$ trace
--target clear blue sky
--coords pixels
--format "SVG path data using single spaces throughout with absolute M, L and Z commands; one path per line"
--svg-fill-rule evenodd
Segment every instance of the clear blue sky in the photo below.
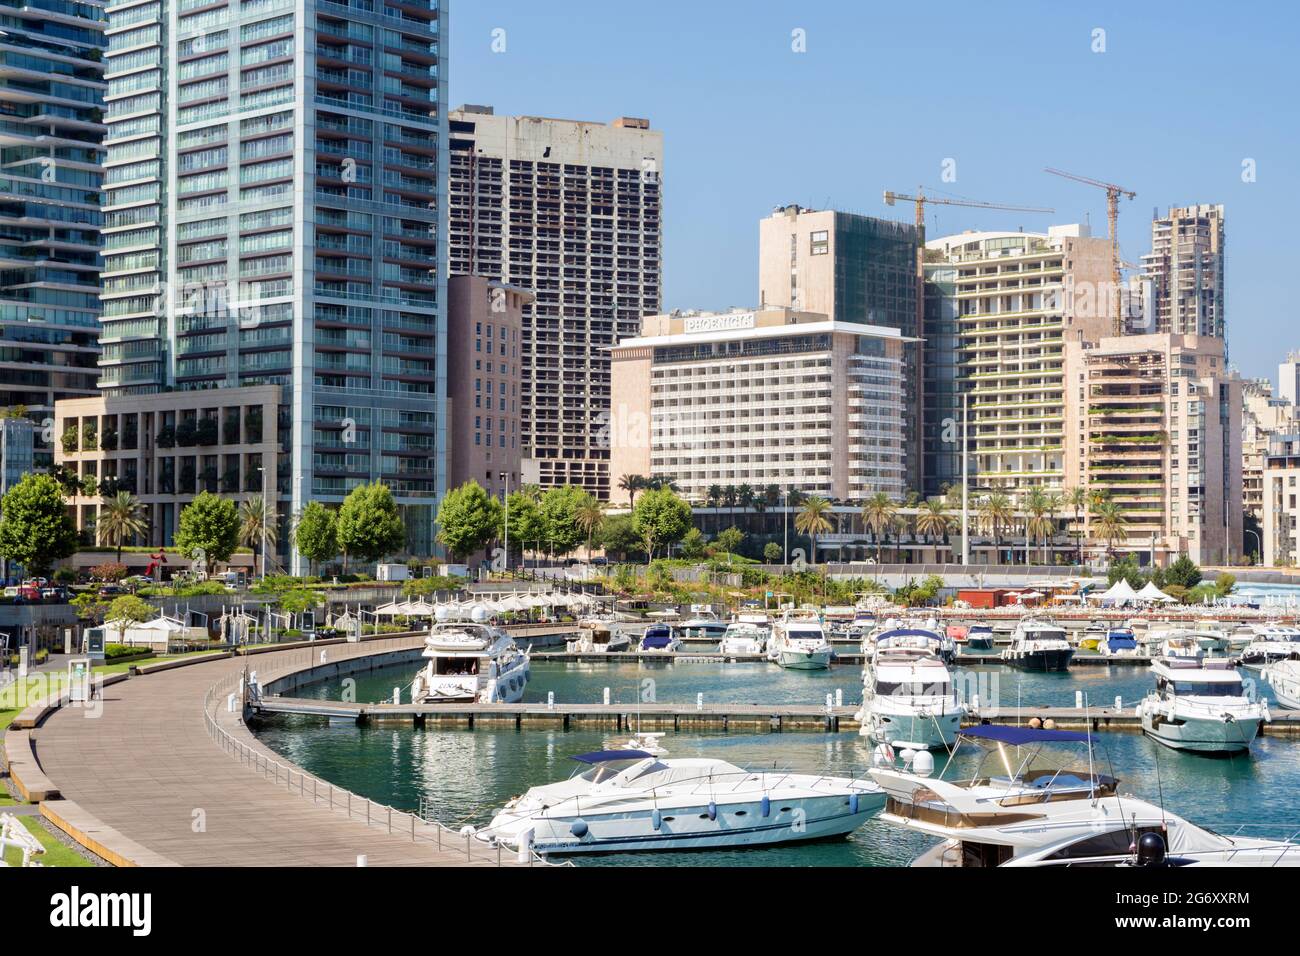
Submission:
M 757 220 L 787 201 L 911 220 L 911 207 L 885 207 L 882 189 L 912 192 L 919 183 L 957 197 L 1056 208 L 1055 216 L 932 207 L 926 223 L 931 236 L 973 228 L 1044 228 L 1050 222 L 1091 221 L 1095 235 L 1106 234 L 1104 192 L 1042 173 L 1050 165 L 1122 185 L 1139 194 L 1120 208 L 1122 257 L 1133 263 L 1148 249 L 1152 208 L 1217 201 L 1226 205 L 1229 348 L 1243 374 L 1272 376 L 1287 350 L 1300 347 L 1300 313 L 1285 290 L 1296 288 L 1295 235 L 1300 216 L 1300 138 L 1295 107 L 1300 15 L 1292 5 L 1085 3 L 874 3 L 843 0 L 664 0 L 649 4 L 631 0 L 450 0 L 450 94 L 453 107 L 467 102 L 493 105 L 499 112 L 606 121 L 621 115 L 646 116 L 665 136 L 665 305 L 670 308 L 715 308 L 756 303 Z M 956 182 L 942 182 L 941 163 L 956 159 Z M 1242 161 L 1255 160 L 1257 181 L 1242 182 Z M 806 53 L 792 52 L 794 29 L 806 31 Z M 504 29 L 505 53 L 493 53 L 493 30 Z M 1092 52 L 1096 28 L 1105 29 L 1105 53 Z

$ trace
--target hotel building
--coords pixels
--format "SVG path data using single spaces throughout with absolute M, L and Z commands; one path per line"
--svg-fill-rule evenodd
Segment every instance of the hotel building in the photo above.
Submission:
M 759 307 L 782 307 L 824 315 L 837 323 L 854 323 L 898 329 L 903 337 L 904 443 L 907 449 L 904 490 L 920 489 L 923 485 L 921 447 L 923 404 L 921 327 L 918 318 L 916 264 L 918 237 L 914 225 L 832 210 L 811 210 L 792 204 L 778 208 L 759 225 Z
M 4 171 L 0 187 L 0 402 L 7 409 L 22 407 L 35 424 L 34 466 L 49 467 L 54 460 L 45 425 L 59 399 L 97 394 L 100 192 L 103 170 L 103 62 L 105 15 L 101 4 L 43 0 L 37 3 L 5 3 L 0 52 L 0 158 Z
M 1266 454 L 1263 471 L 1263 486 L 1262 549 L 1263 565 L 1271 567 L 1292 567 L 1300 562 L 1300 538 L 1297 533 L 1300 516 L 1300 434 L 1273 436 Z
M 641 318 L 661 310 L 663 137 L 647 120 L 625 117 L 608 124 L 536 117 L 496 115 L 490 107 L 466 106 L 450 116 L 450 273 L 479 275 L 535 293 L 535 300 L 524 305 L 521 359 L 521 440 L 523 481 L 547 487 L 572 483 L 607 499 L 610 488 L 610 449 L 603 441 L 610 412 L 610 348 L 622 338 L 638 335 Z
M 310 0 L 124 1 L 108 6 L 108 167 L 105 184 L 102 389 L 111 397 L 272 385 L 280 387 L 279 431 L 290 437 L 276 453 L 271 493 L 279 500 L 281 561 L 290 559 L 287 522 L 309 499 L 338 503 L 354 487 L 379 478 L 390 486 L 404 512 L 408 551 L 431 554 L 435 505 L 445 486 L 446 249 L 440 233 L 446 210 L 446 74 L 442 57 L 448 9 L 436 0 Z M 295 552 L 293 570 L 305 567 Z
M 1184 552 L 1201 564 L 1227 564 L 1240 554 L 1242 532 L 1241 380 L 1226 368 L 1224 341 L 1216 337 L 1172 334 L 1153 334 L 1103 338 L 1098 343 L 1066 342 L 1066 485 L 1103 493 L 1121 508 L 1126 520 L 1123 537 L 1114 547 L 1145 557 L 1153 552 L 1159 564 Z M 1089 516 L 1085 518 L 1085 533 L 1102 544 Z
M 452 433 L 448 445 L 448 487 L 456 487 L 472 478 L 496 497 L 520 488 L 521 480 L 521 404 L 520 371 L 524 309 L 533 301 L 532 293 L 477 276 L 460 275 L 449 278 L 448 381 L 448 419 Z
M 1224 206 L 1201 204 L 1187 207 L 1171 207 L 1167 216 L 1154 218 L 1152 224 L 1152 251 L 1142 256 L 1141 279 L 1148 289 L 1147 322 L 1142 331 L 1225 337 L 1224 228 Z
M 951 292 L 937 291 L 936 311 L 947 294 L 955 300 L 959 380 L 969 403 L 969 444 L 973 479 L 982 491 L 994 490 L 1016 496 L 1033 488 L 1060 491 L 1065 483 L 1065 422 L 1064 349 L 1066 341 L 1096 341 L 1113 327 L 1106 291 L 1110 283 L 1110 245 L 1106 239 L 1091 238 L 1083 225 L 1051 227 L 1046 235 L 1017 232 L 973 232 L 927 241 L 928 270 L 932 275 L 942 262 L 953 268 L 943 276 Z M 942 423 L 932 422 L 937 433 Z
M 854 322 L 834 322 L 824 315 L 768 306 L 754 310 L 719 313 L 678 312 L 645 318 L 641 336 L 621 341 L 612 351 L 611 471 L 616 479 L 625 473 L 673 478 L 688 499 L 704 501 L 712 485 L 773 486 L 855 502 L 880 491 L 901 498 L 906 488 L 907 449 L 904 442 L 903 347 L 907 340 L 895 329 Z

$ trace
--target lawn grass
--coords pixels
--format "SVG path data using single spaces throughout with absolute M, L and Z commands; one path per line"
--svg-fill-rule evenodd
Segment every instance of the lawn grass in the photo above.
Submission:
M 19 817 L 19 822 L 27 828 L 44 848 L 45 852 L 34 858 L 47 867 L 56 867 L 65 868 L 94 866 L 92 862 L 64 844 L 47 831 L 37 819 L 30 817 Z M 17 848 L 8 848 L 3 859 L 11 866 L 21 866 L 22 854 Z

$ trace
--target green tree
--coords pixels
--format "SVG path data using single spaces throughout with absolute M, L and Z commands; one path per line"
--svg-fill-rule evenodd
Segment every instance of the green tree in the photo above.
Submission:
M 324 601 L 324 597 L 319 592 L 306 589 L 293 589 L 280 593 L 276 602 L 281 612 L 290 615 L 299 615 L 320 605 Z
M 77 538 L 75 525 L 65 506 L 63 490 L 58 481 L 49 475 L 28 473 L 10 489 L 0 501 L 0 556 L 19 563 L 30 573 L 48 571 L 54 561 L 70 556 L 76 550 Z
M 120 564 L 123 544 L 147 532 L 148 526 L 143 507 L 133 495 L 126 491 L 120 491 L 101 506 L 96 523 L 96 531 L 98 539 L 101 543 L 116 547 L 116 559 Z
M 125 595 L 115 599 L 108 608 L 104 618 L 107 623 L 117 625 L 119 642 L 123 640 L 129 624 L 145 622 L 156 618 L 158 611 L 146 601 L 134 595 Z
M 810 539 L 810 559 L 812 564 L 816 564 L 816 539 L 818 534 L 827 533 L 832 529 L 832 524 L 827 515 L 831 513 L 832 503 L 827 499 L 814 495 L 804 500 L 802 509 L 795 518 L 795 527 L 798 532 L 808 535 Z
M 1178 558 L 1169 565 L 1165 572 L 1165 581 L 1170 585 L 1176 585 L 1188 590 L 1199 584 L 1202 579 L 1202 574 L 1198 565 L 1186 554 L 1180 554 Z
M 310 501 L 301 511 L 294 532 L 294 540 L 299 553 L 308 559 L 310 569 L 332 559 L 339 554 L 337 513 L 318 501 Z
M 729 556 L 737 552 L 745 538 L 745 534 L 735 526 L 731 526 L 718 534 L 715 540 L 719 548 Z
M 780 564 L 783 556 L 781 545 L 773 541 L 769 541 L 764 545 L 763 554 L 765 562 L 769 564 Z
M 619 478 L 618 489 L 628 492 L 629 502 L 629 508 L 634 507 L 636 493 L 646 488 L 648 481 L 647 477 L 639 474 L 624 474 Z
M 697 528 L 693 527 L 686 533 L 681 542 L 680 551 L 681 556 L 693 560 L 704 557 L 706 541 L 702 532 Z
M 951 519 L 942 500 L 927 500 L 920 505 L 916 519 L 916 528 L 919 534 L 937 541 L 942 539 L 951 525 Z
M 586 535 L 578 519 L 578 512 L 589 496 L 582 488 L 570 485 L 551 487 L 543 493 L 538 507 L 544 524 L 545 540 L 552 555 L 563 555 L 573 551 Z
M 995 562 L 1001 545 L 1001 530 L 1010 524 L 1014 516 L 1014 510 L 1008 496 L 1000 492 L 995 492 L 985 497 L 979 506 L 979 518 L 992 536 L 995 550 Z
M 605 519 L 604 504 L 593 495 L 586 493 L 582 501 L 578 505 L 575 513 L 575 517 L 578 527 L 586 534 L 586 552 L 588 560 L 590 560 L 594 537 Z
M 344 570 L 350 556 L 366 562 L 374 562 L 391 553 L 402 549 L 405 543 L 405 530 L 399 509 L 389 488 L 380 481 L 355 487 L 340 507 L 337 523 L 338 542 L 344 557 Z
M 192 560 L 203 560 L 206 574 L 211 575 L 217 563 L 227 561 L 239 544 L 241 523 L 239 513 L 234 502 L 209 492 L 202 492 L 182 510 L 174 540 L 177 550 Z
M 888 530 L 892 525 L 897 509 L 892 500 L 883 492 L 878 492 L 866 501 L 862 509 L 862 515 L 864 523 L 871 532 L 876 544 L 876 552 L 877 564 L 881 559 L 881 544 L 882 534 L 887 534 Z
M 535 551 L 541 551 L 541 542 L 545 536 L 545 525 L 535 496 L 523 490 L 508 495 L 506 510 L 509 521 L 509 540 L 520 543 L 520 552 L 524 552 L 524 543 L 533 542 Z M 507 554 L 507 566 L 510 558 Z
M 645 491 L 632 513 L 633 526 L 643 543 L 649 560 L 653 561 L 656 548 L 682 540 L 691 526 L 691 507 L 668 487 Z
M 607 554 L 617 554 L 621 560 L 627 560 L 629 554 L 641 552 L 644 543 L 636 529 L 631 515 L 615 515 L 607 518 L 600 529 L 600 542 Z
M 1089 492 L 1085 486 L 1079 485 L 1066 490 L 1061 499 L 1062 506 L 1072 509 L 1074 516 L 1074 534 L 1076 542 L 1076 563 L 1082 564 L 1083 526 L 1081 519 L 1082 512 L 1090 503 Z
M 502 524 L 502 505 L 475 481 L 471 479 L 446 494 L 440 504 L 436 519 L 439 526 L 438 539 L 448 550 L 454 559 L 466 558 L 483 548 L 498 535 Z
M 1097 533 L 1107 544 L 1108 552 L 1113 553 L 1116 542 L 1126 537 L 1127 520 L 1122 509 L 1114 502 L 1106 498 L 1095 503 L 1092 508 L 1093 524 Z
M 278 539 L 278 517 L 274 501 L 261 494 L 254 494 L 247 499 L 240 505 L 240 543 L 253 547 L 255 563 L 264 546 L 274 545 Z M 266 571 L 266 556 L 262 555 L 263 577 Z

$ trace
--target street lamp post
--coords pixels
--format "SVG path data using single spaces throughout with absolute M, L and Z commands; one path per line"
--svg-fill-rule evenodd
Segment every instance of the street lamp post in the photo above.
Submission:
M 1259 557 L 1260 564 L 1263 565 L 1263 560 L 1262 537 L 1257 530 L 1249 528 L 1244 528 L 1245 532 L 1254 536 L 1256 540 L 1257 548 L 1257 553 Z
M 504 527 L 503 534 L 503 546 L 505 557 L 505 567 L 508 575 L 510 568 L 509 543 L 508 530 L 508 506 L 509 484 L 509 473 L 504 471 L 499 473 L 500 479 L 503 483 Z
M 969 448 L 968 441 L 969 407 L 969 392 L 963 392 L 962 453 L 961 459 L 962 463 L 962 566 L 970 564 L 969 545 Z

